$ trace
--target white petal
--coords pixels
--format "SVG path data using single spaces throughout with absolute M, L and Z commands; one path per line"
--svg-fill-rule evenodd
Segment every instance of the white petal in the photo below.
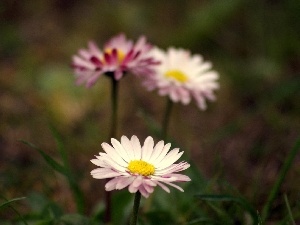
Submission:
M 135 158 L 136 159 L 140 160 L 141 159 L 141 155 L 142 151 L 141 150 L 141 146 L 138 138 L 136 137 L 138 136 L 133 135 L 131 138 L 131 143 L 132 145 Z
M 128 167 L 124 167 L 120 165 L 117 163 L 107 155 L 105 155 L 105 152 L 103 156 L 102 155 L 102 160 L 106 165 L 105 167 L 114 169 L 115 170 L 121 173 L 122 173 L 126 172 L 126 168 Z
M 92 163 L 96 165 L 101 167 L 105 167 L 106 164 L 101 160 L 97 159 L 93 159 L 89 161 L 93 162 Z
M 159 182 L 156 183 L 164 190 L 168 193 L 170 193 L 170 189 L 165 185 Z
M 101 145 L 104 150 L 111 159 L 115 162 L 124 167 L 127 167 L 128 163 L 127 163 L 123 160 L 122 156 L 119 155 L 117 151 L 113 147 L 106 143 L 102 143 Z
M 180 187 L 179 186 L 169 182 L 164 182 L 167 184 L 174 187 L 175 188 L 183 192 L 185 191 Z
M 164 140 L 163 142 L 162 140 L 158 142 L 154 148 L 153 152 L 149 160 L 148 161 L 149 163 L 153 163 L 155 161 L 162 151 L 164 146 Z
M 136 159 L 135 158 L 133 148 L 130 141 L 126 136 L 122 136 L 121 139 L 121 143 L 127 153 L 130 160 Z
M 173 149 L 166 157 L 161 160 L 161 163 L 160 161 L 158 165 L 157 163 L 157 169 L 161 169 L 169 167 L 171 165 L 179 159 L 183 153 L 183 152 L 178 153 L 179 149 L 177 148 L 175 149 Z
M 152 137 L 148 136 L 145 140 L 142 150 L 142 160 L 148 162 L 152 154 L 154 145 L 154 142 Z
M 102 179 L 109 178 L 113 177 L 120 176 L 120 173 L 117 172 L 110 169 L 104 168 L 98 168 L 96 169 L 95 169 L 91 171 L 91 176 L 92 174 L 93 178 L 98 179 Z
M 171 144 L 170 143 L 166 144 L 163 148 L 163 149 L 155 161 L 152 162 L 155 167 L 157 168 L 158 163 L 163 159 L 169 150 L 171 146 Z
M 171 177 L 175 177 L 176 178 L 176 182 L 187 182 L 192 180 L 187 176 L 182 174 L 170 174 Z
M 111 142 L 114 148 L 123 159 L 128 163 L 130 162 L 130 159 L 127 152 L 123 147 L 120 142 L 113 138 L 112 137 Z
M 176 178 L 174 177 L 170 177 L 156 176 L 154 175 L 150 178 L 154 181 L 158 181 L 167 182 L 172 182 L 176 181 Z
M 190 167 L 190 164 L 189 164 L 185 162 L 181 162 L 177 164 L 173 164 L 168 167 L 167 167 L 163 169 L 158 169 L 155 171 L 155 175 L 161 175 L 168 174 L 181 171 L 186 169 Z

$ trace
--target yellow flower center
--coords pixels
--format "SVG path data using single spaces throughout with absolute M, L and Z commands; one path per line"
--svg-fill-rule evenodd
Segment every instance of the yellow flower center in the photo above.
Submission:
M 182 83 L 186 82 L 188 79 L 188 78 L 184 73 L 179 70 L 170 70 L 165 73 L 165 77 L 169 78 L 173 78 L 178 81 Z
M 129 164 L 127 168 L 128 168 L 130 172 L 134 174 L 138 174 L 144 176 L 148 176 L 153 175 L 155 171 L 155 167 L 153 165 L 146 162 L 142 160 L 131 160 Z
M 118 62 L 120 63 L 124 60 L 125 56 L 124 52 L 120 51 L 122 50 L 117 49 L 117 54 Z M 104 52 L 110 55 L 112 54 L 112 49 L 110 48 L 106 48 Z

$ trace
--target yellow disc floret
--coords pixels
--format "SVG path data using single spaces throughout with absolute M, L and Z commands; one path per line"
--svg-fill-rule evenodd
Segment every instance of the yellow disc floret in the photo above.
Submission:
M 169 78 L 173 78 L 178 81 L 182 83 L 186 82 L 188 79 L 188 78 L 184 73 L 179 70 L 170 70 L 165 73 L 165 77 Z
M 134 174 L 138 174 L 144 176 L 148 176 L 153 175 L 155 171 L 155 167 L 153 165 L 142 160 L 132 160 L 128 165 L 128 167 L 127 167 L 130 172 Z
M 125 56 L 125 55 L 122 50 L 117 49 L 117 54 L 118 62 L 120 63 L 124 60 Z M 110 48 L 106 48 L 104 52 L 110 55 L 112 54 L 112 49 Z

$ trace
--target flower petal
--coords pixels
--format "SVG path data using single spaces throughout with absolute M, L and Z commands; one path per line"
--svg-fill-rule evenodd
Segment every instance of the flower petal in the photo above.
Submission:
M 154 142 L 152 137 L 148 136 L 145 140 L 142 150 L 142 155 L 141 159 L 145 161 L 149 161 L 150 158 L 152 154 L 154 145 Z
M 164 147 L 164 140 L 163 142 L 162 140 L 158 142 L 154 148 L 153 152 L 149 159 L 148 160 L 149 163 L 153 163 L 155 161 L 162 151 Z
M 109 178 L 113 177 L 120 176 L 120 173 L 117 172 L 110 169 L 104 168 L 98 168 L 96 169 L 95 169 L 91 171 L 91 176 L 92 174 L 93 178 L 98 179 L 102 179 Z
M 131 138 L 131 142 L 134 154 L 135 159 L 136 159 L 140 160 L 142 155 L 142 151 L 140 143 L 138 138 L 136 137 L 138 136 L 133 135 Z

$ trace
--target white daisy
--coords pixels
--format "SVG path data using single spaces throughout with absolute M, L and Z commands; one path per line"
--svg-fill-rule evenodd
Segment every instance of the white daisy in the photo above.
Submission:
M 139 140 L 136 136 L 132 136 L 130 140 L 125 136 L 121 136 L 121 142 L 113 138 L 111 140 L 112 147 L 109 143 L 102 143 L 102 147 L 105 152 L 100 152 L 96 159 L 91 160 L 92 163 L 100 167 L 91 171 L 92 178 L 99 179 L 112 178 L 105 186 L 106 191 L 119 190 L 128 186 L 129 193 L 134 193 L 138 191 L 146 198 L 154 191 L 154 187 L 158 185 L 167 192 L 169 193 L 170 191 L 166 184 L 174 187 L 183 192 L 183 189 L 172 182 L 185 182 L 190 181 L 189 177 L 185 175 L 177 173 L 191 167 L 188 163 L 183 161 L 176 164 L 175 162 L 180 158 L 183 152 L 179 152 L 179 148 L 176 148 L 170 151 L 171 143 L 164 144 L 164 141 L 160 141 L 154 146 L 153 138 L 149 136 L 146 138 L 143 147 L 140 143 Z
M 155 47 L 151 52 L 154 58 L 162 62 L 159 65 L 155 67 L 155 76 L 144 77 L 143 83 L 149 91 L 156 89 L 158 90 L 159 95 L 165 96 L 168 95 L 173 102 L 180 102 L 186 105 L 190 103 L 192 98 L 194 98 L 199 108 L 205 111 L 206 107 L 206 99 L 213 101 L 215 98 L 214 91 L 220 87 L 217 81 L 219 76 L 217 72 L 211 69 L 213 65 L 209 62 L 204 62 L 202 56 L 197 54 L 192 56 L 189 51 L 182 49 L 169 48 L 166 52 Z

